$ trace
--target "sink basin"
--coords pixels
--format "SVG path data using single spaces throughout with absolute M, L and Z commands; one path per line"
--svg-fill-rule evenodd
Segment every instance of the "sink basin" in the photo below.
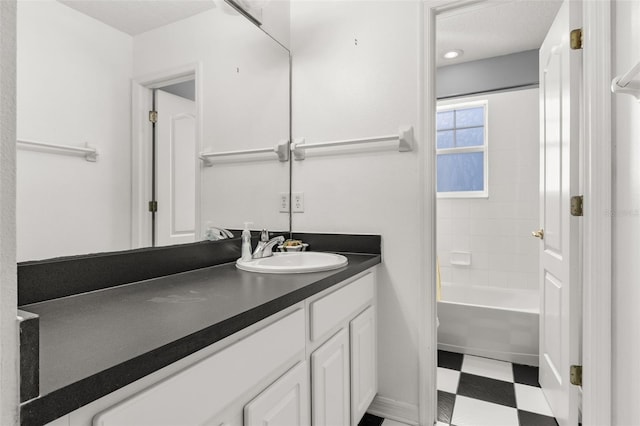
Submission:
M 236 263 L 237 268 L 245 271 L 267 273 L 303 273 L 325 271 L 340 268 L 346 266 L 348 262 L 347 258 L 341 255 L 321 252 L 291 252 L 287 253 L 274 253 L 274 256 L 248 261 L 243 261 L 239 259 Z

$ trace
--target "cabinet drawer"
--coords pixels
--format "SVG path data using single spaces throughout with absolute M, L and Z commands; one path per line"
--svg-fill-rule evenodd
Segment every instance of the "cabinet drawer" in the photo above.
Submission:
M 310 304 L 310 337 L 313 342 L 324 335 L 353 315 L 362 307 L 368 304 L 373 300 L 375 291 L 374 282 L 374 274 L 369 273 L 328 295 Z
M 250 391 L 261 380 L 290 360 L 294 359 L 305 347 L 304 310 L 300 309 L 188 368 L 160 382 L 94 417 L 93 424 L 97 426 L 136 425 L 178 425 L 185 426 L 202 424 L 217 414 L 236 399 Z

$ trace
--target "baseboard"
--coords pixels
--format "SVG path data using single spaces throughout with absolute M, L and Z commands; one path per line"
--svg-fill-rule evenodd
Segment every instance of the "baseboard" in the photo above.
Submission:
M 418 426 L 418 406 L 394 400 L 376 395 L 372 403 L 367 410 L 368 413 L 387 419 L 393 420 L 414 426 Z

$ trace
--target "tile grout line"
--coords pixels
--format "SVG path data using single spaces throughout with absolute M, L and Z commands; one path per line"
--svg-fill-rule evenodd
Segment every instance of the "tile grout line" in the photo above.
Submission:
M 556 420 L 546 414 L 551 413 L 537 381 L 537 367 L 532 367 L 484 358 L 439 351 L 438 371 L 441 377 L 444 371 L 450 370 L 459 372 L 458 384 L 447 383 L 446 388 L 455 387 L 456 392 L 452 393 L 442 389 L 440 382 L 438 388 L 438 396 L 446 396 L 446 408 L 439 397 L 438 406 L 438 420 L 446 424 L 456 421 L 459 426 L 465 426 L 455 418 L 463 408 L 455 411 L 459 404 L 458 396 L 462 397 L 464 401 L 476 401 L 484 408 L 496 409 L 504 413 L 508 412 L 511 419 L 511 424 L 518 425 L 522 424 L 557 425 Z M 475 365 L 466 371 L 464 367 L 466 359 L 473 360 L 466 365 Z M 529 399 L 518 402 L 518 393 L 525 395 Z M 494 387 L 501 388 L 495 395 L 489 395 Z M 482 368 L 489 370 L 488 375 L 482 373 Z M 463 379 L 469 382 L 468 386 L 462 383 Z M 508 375 L 512 380 L 504 380 Z M 516 391 L 520 386 L 523 392 Z M 443 408 L 448 412 L 443 414 Z M 492 371 L 492 367 L 498 367 Z

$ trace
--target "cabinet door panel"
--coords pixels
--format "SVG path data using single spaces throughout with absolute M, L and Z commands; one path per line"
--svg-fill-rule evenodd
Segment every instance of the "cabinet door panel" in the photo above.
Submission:
M 244 426 L 307 426 L 309 422 L 309 408 L 307 363 L 302 361 L 286 373 L 248 404 L 244 407 Z
M 311 355 L 312 371 L 312 417 L 314 426 L 334 426 L 349 425 L 350 415 L 349 374 L 349 352 L 348 348 L 349 342 L 347 329 L 341 329 L 338 333 L 321 346 Z
M 375 318 L 375 310 L 373 306 L 368 308 L 357 317 L 350 322 L 351 354 L 351 412 L 352 414 L 351 425 L 357 425 L 371 403 L 377 391 L 377 352 Z

